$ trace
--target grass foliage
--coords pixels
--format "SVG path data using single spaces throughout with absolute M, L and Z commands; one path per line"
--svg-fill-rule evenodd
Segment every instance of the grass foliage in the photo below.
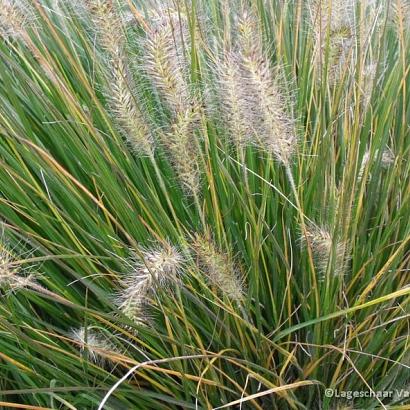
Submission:
M 33 0 L 25 5 L 19 0 L 0 0 L 0 407 L 5 408 L 51 409 L 278 409 L 405 408 L 406 399 L 397 394 L 386 397 L 360 397 L 351 402 L 343 398 L 325 398 L 324 389 L 377 391 L 407 388 L 409 381 L 410 159 L 410 5 L 407 0 L 378 1 L 260 0 L 256 1 L 202 0 L 159 2 L 148 0 Z

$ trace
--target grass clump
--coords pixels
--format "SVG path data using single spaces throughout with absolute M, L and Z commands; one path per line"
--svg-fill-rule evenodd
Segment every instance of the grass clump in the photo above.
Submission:
M 240 1 L 203 0 L 160 2 L 152 0 L 113 1 L 109 0 L 47 1 L 0 0 L 0 406 L 7 408 L 66 409 L 200 409 L 243 408 L 267 409 L 406 408 L 409 374 L 410 164 L 410 52 L 407 1 Z M 369 392 L 361 397 L 327 397 L 324 390 Z

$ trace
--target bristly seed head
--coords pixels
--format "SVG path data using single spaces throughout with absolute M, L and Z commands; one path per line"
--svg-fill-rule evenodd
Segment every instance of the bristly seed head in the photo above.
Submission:
M 355 11 L 354 0 L 343 1 L 339 0 L 311 0 L 309 6 L 310 10 L 310 20 L 314 38 L 314 44 L 315 48 L 314 53 L 315 63 L 324 66 L 327 54 L 329 61 L 329 83 L 334 84 L 340 76 L 343 69 L 346 64 L 351 53 L 351 49 L 354 44 L 355 28 Z
M 395 161 L 395 157 L 393 153 L 390 148 L 386 148 L 382 151 L 381 155 L 380 164 L 383 169 L 386 169 L 393 165 Z M 371 160 L 371 155 L 370 150 L 367 150 L 363 156 L 360 168 L 358 172 L 358 180 L 361 180 L 364 174 L 366 168 Z M 377 149 L 374 154 L 373 160 L 374 158 L 375 160 L 378 156 L 379 150 Z
M 373 91 L 374 83 L 376 77 L 377 67 L 377 63 L 369 63 L 364 67 L 363 72 L 361 84 L 359 84 L 361 91 L 361 103 L 364 111 L 366 110 L 370 102 Z
M 144 60 L 143 65 L 151 81 L 161 96 L 165 101 L 169 110 L 174 114 L 179 112 L 184 111 L 192 105 L 192 99 L 190 92 L 188 83 L 189 69 L 184 45 L 190 40 L 187 17 L 183 14 L 173 10 L 161 10 L 154 15 L 146 32 L 146 36 L 142 44 L 144 55 Z
M 210 285 L 215 287 L 224 295 L 231 299 L 239 301 L 243 299 L 243 290 L 240 273 L 233 260 L 232 256 L 228 253 L 224 253 L 219 250 L 209 236 L 201 235 L 197 235 L 192 243 L 192 247 L 198 258 L 200 267 L 208 280 Z
M 237 53 L 226 50 L 223 56 L 217 60 L 215 67 L 216 76 L 218 83 L 217 85 L 220 102 L 219 107 L 223 114 L 221 116 L 219 111 L 218 116 L 226 123 L 230 136 L 238 148 L 243 147 L 252 142 L 252 137 L 254 134 L 253 124 L 249 121 L 250 114 L 253 110 L 249 107 L 248 100 L 248 91 L 244 81 L 239 59 Z
M 116 54 L 121 54 L 124 46 L 124 31 L 120 17 L 116 11 L 114 4 L 112 0 L 84 0 L 83 4 L 88 12 L 93 24 L 92 30 L 97 33 L 101 47 L 107 52 L 113 55 Z
M 19 261 L 19 257 L 15 252 L 15 250 L 9 248 L 4 237 L 4 232 L 0 231 L 0 288 L 4 288 L 9 292 L 14 292 L 20 289 L 31 287 L 35 282 L 35 274 L 27 274 L 26 269 L 22 267 Z
M 113 116 L 116 120 L 119 127 L 131 150 L 136 154 L 149 156 L 153 154 L 154 147 L 152 133 L 143 113 L 137 103 L 136 98 L 133 92 L 133 82 L 127 66 L 123 58 L 114 59 L 111 60 L 112 65 L 112 74 L 111 93 L 109 97 L 110 106 Z
M 402 28 L 407 31 L 410 30 L 410 0 L 393 0 L 391 3 L 392 16 L 393 22 L 398 30 Z
M 24 39 L 26 32 L 26 25 L 33 23 L 33 16 L 31 16 L 28 7 L 23 0 L 0 0 L 0 37 L 4 37 L 6 39 Z
M 349 0 L 345 1 L 337 0 L 311 0 L 309 3 L 309 9 L 312 27 L 318 39 L 320 35 L 325 36 L 328 30 L 332 33 L 337 33 L 343 31 L 344 29 L 350 31 L 354 25 L 354 18 L 355 0 Z
M 321 274 L 326 272 L 330 259 L 333 258 L 334 262 L 334 267 L 333 271 L 335 275 L 345 274 L 346 256 L 347 247 L 343 241 L 335 241 L 332 235 L 328 229 L 311 224 L 307 227 L 306 236 L 302 234 L 301 240 L 303 244 L 307 245 L 306 241 L 308 241 L 312 249 L 313 255 L 318 269 Z
M 152 155 L 154 149 L 153 144 L 152 132 L 146 120 L 145 116 L 137 102 L 137 98 L 134 92 L 135 86 L 128 65 L 126 54 L 126 44 L 123 24 L 119 15 L 116 10 L 112 0 L 85 0 L 85 6 L 93 24 L 93 29 L 97 35 L 97 39 L 105 54 L 110 68 L 110 87 L 107 86 L 106 92 L 112 114 L 131 150 L 135 153 L 141 155 Z
M 195 129 L 199 120 L 199 108 L 195 107 L 184 111 L 178 112 L 172 125 L 169 131 L 161 136 L 164 147 L 167 148 L 170 155 L 170 160 L 174 168 L 182 187 L 188 195 L 198 195 L 200 183 L 200 173 L 198 159 L 198 143 L 195 139 Z
M 288 113 L 286 107 L 286 100 L 280 88 L 277 80 L 273 75 L 270 63 L 263 49 L 261 30 L 254 17 L 249 13 L 245 12 L 239 18 L 237 24 L 239 35 L 236 46 L 226 60 L 217 60 L 216 74 L 221 85 L 219 92 L 220 99 L 224 105 L 224 110 L 231 110 L 229 114 L 225 113 L 225 120 L 228 124 L 233 140 L 241 145 L 251 142 L 260 148 L 272 154 L 274 158 L 287 167 L 297 147 L 297 141 L 293 119 Z
M 330 84 L 333 85 L 340 79 L 343 73 L 353 67 L 354 61 L 356 57 L 356 43 L 360 40 L 362 47 L 369 42 L 372 35 L 380 25 L 381 20 L 378 14 L 378 8 L 373 0 L 355 1 L 357 0 L 310 0 L 308 3 L 310 18 L 310 24 L 314 40 L 314 58 L 315 62 L 319 67 L 324 66 L 327 58 L 328 78 Z
M 383 150 L 381 160 L 381 164 L 384 169 L 385 167 L 385 169 L 394 164 L 395 160 L 395 157 L 393 153 L 390 149 L 387 148 Z
M 143 56 L 143 67 L 153 85 L 164 102 L 171 115 L 168 132 L 160 132 L 161 141 L 172 164 L 179 180 L 186 193 L 190 195 L 197 195 L 199 188 L 199 173 L 198 144 L 197 137 L 195 132 L 199 124 L 201 108 L 196 96 L 192 92 L 189 81 L 189 68 L 187 59 L 185 55 L 187 47 L 183 46 L 190 41 L 187 16 L 182 12 L 178 12 L 171 9 L 161 9 L 152 16 L 142 44 Z
M 150 297 L 159 289 L 167 286 L 169 283 L 176 282 L 183 265 L 183 258 L 176 248 L 166 243 L 165 246 L 157 247 L 151 249 L 143 250 L 140 255 L 134 255 L 129 262 L 131 269 L 127 274 L 122 281 L 123 288 L 117 296 L 116 303 L 120 311 L 126 316 L 137 323 L 143 323 L 147 321 L 147 316 L 145 312 Z
M 91 360 L 96 363 L 104 364 L 106 357 L 109 353 L 117 353 L 118 349 L 114 345 L 102 331 L 98 331 L 97 329 L 81 327 L 77 329 L 72 329 L 70 336 L 73 341 L 77 344 L 82 352 L 87 352 Z

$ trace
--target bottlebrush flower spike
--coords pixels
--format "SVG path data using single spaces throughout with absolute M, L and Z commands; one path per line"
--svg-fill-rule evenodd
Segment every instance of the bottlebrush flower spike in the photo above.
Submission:
M 385 169 L 394 164 L 396 158 L 395 157 L 393 153 L 390 149 L 387 148 L 383 150 L 381 160 L 381 164 L 384 169 L 385 167 Z
M 4 288 L 6 291 L 13 292 L 20 289 L 32 287 L 35 282 L 35 278 L 34 274 L 26 274 L 27 269 L 23 269 L 19 260 L 19 256 L 15 253 L 13 249 L 10 249 L 4 238 L 4 232 L 0 232 L 0 288 Z
M 111 111 L 119 126 L 131 150 L 137 154 L 146 155 L 153 155 L 154 148 L 151 130 L 145 119 L 143 114 L 136 102 L 136 98 L 132 92 L 132 81 L 124 60 L 114 58 L 111 62 L 113 67 L 112 76 L 113 81 L 111 85 L 112 92 L 110 100 Z
M 110 67 L 111 85 L 110 89 L 105 90 L 109 101 L 113 117 L 116 121 L 124 137 L 127 141 L 130 147 L 136 154 L 147 155 L 152 155 L 153 151 L 153 143 L 151 130 L 138 104 L 134 91 L 135 87 L 128 66 L 126 55 L 126 45 L 123 25 L 120 17 L 117 13 L 112 0 L 85 0 L 85 5 L 91 18 L 93 25 L 93 30 L 97 33 L 97 37 L 100 44 L 105 53 Z
M 187 19 L 185 15 L 173 10 L 161 10 L 153 16 L 150 25 L 146 32 L 146 36 L 143 42 L 142 47 L 144 51 L 144 67 L 151 81 L 161 96 L 165 100 L 168 109 L 175 114 L 186 110 L 192 103 L 188 82 L 189 69 L 185 54 L 184 42 L 190 41 Z
M 200 182 L 200 173 L 198 161 L 198 143 L 195 139 L 195 128 L 199 118 L 199 108 L 193 107 L 194 108 L 177 113 L 174 124 L 172 124 L 170 131 L 162 136 L 163 145 L 168 151 L 170 155 L 170 159 L 181 185 L 188 195 L 198 195 Z
M 77 329 L 72 329 L 70 337 L 78 346 L 81 351 L 87 352 L 91 360 L 96 363 L 103 364 L 106 358 L 105 355 L 108 355 L 110 353 L 117 353 L 118 350 L 103 332 L 97 330 L 97 329 L 81 327 Z
M 344 1 L 338 0 L 313 0 L 309 3 L 310 18 L 314 39 L 314 55 L 315 63 L 324 65 L 326 60 L 326 54 L 328 51 L 329 71 L 329 81 L 333 84 L 340 76 L 342 70 L 348 61 L 355 38 L 355 0 Z M 329 45 L 329 51 L 326 50 Z
M 197 235 L 192 244 L 192 247 L 196 253 L 202 270 L 206 276 L 211 286 L 215 286 L 218 290 L 228 297 L 235 300 L 241 300 L 243 297 L 243 289 L 239 272 L 233 261 L 231 256 L 218 250 L 212 240 L 207 236 L 201 235 Z
M 117 13 L 114 4 L 112 0 L 84 0 L 84 5 L 90 16 L 93 24 L 92 30 L 97 33 L 100 46 L 107 52 L 112 55 L 120 55 L 123 53 L 124 45 L 124 31 L 120 17 Z
M 218 89 L 220 101 L 220 110 L 222 113 L 221 117 L 226 124 L 229 131 L 230 136 L 238 147 L 244 147 L 252 141 L 252 136 L 254 132 L 252 125 L 249 120 L 250 108 L 248 102 L 247 87 L 244 86 L 243 74 L 239 64 L 239 60 L 237 54 L 227 50 L 223 57 L 219 58 L 216 64 L 216 76 L 218 83 Z
M 286 101 L 276 80 L 273 75 L 269 61 L 263 50 L 260 30 L 253 17 L 245 12 L 238 21 L 239 39 L 239 46 L 236 53 L 243 91 L 233 97 L 235 102 L 230 101 L 237 111 L 231 113 L 231 117 L 238 115 L 244 116 L 241 124 L 251 124 L 252 130 L 252 140 L 256 145 L 272 154 L 281 163 L 288 166 L 297 146 L 297 140 L 293 121 L 286 110 Z M 220 67 L 219 72 L 224 71 L 222 78 L 232 77 L 232 68 L 228 65 Z M 239 138 L 246 141 L 247 137 L 240 137 L 241 134 L 247 135 L 249 131 L 249 126 L 239 132 Z M 236 85 L 233 89 L 231 84 L 231 92 L 236 93 Z
M 319 36 L 321 32 L 325 34 L 328 29 L 330 32 L 335 33 L 346 28 L 351 28 L 354 24 L 355 0 L 342 1 L 340 0 L 311 0 L 309 4 L 310 8 L 311 19 L 313 23 L 313 28 L 315 29 L 315 33 Z
M 278 82 L 274 79 L 270 65 L 262 47 L 261 34 L 255 21 L 249 14 L 244 14 L 239 21 L 240 49 L 244 78 L 244 84 L 249 84 L 250 92 L 248 96 L 248 102 L 252 123 L 257 131 L 256 139 L 260 146 L 273 154 L 278 161 L 287 166 L 290 164 L 290 160 L 296 149 L 297 143 L 294 122 L 286 110 L 286 101 L 279 87 Z
M 373 92 L 374 84 L 376 77 L 377 66 L 374 62 L 373 64 L 368 64 L 364 67 L 363 72 L 361 84 L 359 84 L 361 91 L 361 102 L 363 111 L 365 111 L 369 105 L 371 98 Z
M 26 30 L 26 25 L 33 21 L 33 17 L 29 11 L 28 7 L 24 3 L 23 1 L 11 0 L 0 0 L 0 36 L 6 39 L 12 38 L 21 39 L 24 41 L 24 37 L 27 35 Z
M 393 22 L 396 26 L 397 30 L 403 29 L 408 31 L 410 28 L 410 0 L 393 0 L 391 4 Z
M 152 18 L 144 40 L 142 46 L 144 53 L 144 60 L 143 67 L 155 88 L 163 99 L 171 115 L 169 131 L 160 134 L 162 144 L 165 148 L 179 180 L 187 194 L 198 196 L 200 176 L 198 154 L 199 145 L 196 139 L 195 131 L 198 127 L 201 112 L 200 105 L 190 89 L 189 80 L 189 71 L 187 61 L 185 57 L 184 43 L 188 43 L 190 38 L 186 14 L 170 9 L 161 9 Z
M 116 303 L 119 309 L 129 318 L 138 323 L 144 323 L 146 320 L 145 308 L 148 303 L 149 297 L 153 295 L 158 288 L 166 286 L 170 283 L 176 281 L 183 265 L 183 258 L 176 248 L 166 243 L 165 246 L 144 250 L 142 251 L 141 256 L 135 255 L 129 263 L 131 270 L 122 281 L 123 288 L 117 297 Z
M 320 272 L 322 273 L 326 272 L 330 259 L 333 255 L 335 270 L 334 269 L 335 276 L 345 272 L 346 258 L 346 252 L 347 248 L 344 242 L 339 241 L 334 244 L 334 238 L 328 229 L 311 224 L 307 228 L 306 233 L 307 239 L 311 245 L 316 264 Z M 301 237 L 302 242 L 306 244 L 306 236 Z
M 382 152 L 381 157 L 380 164 L 383 169 L 386 169 L 392 165 L 395 161 L 395 157 L 393 153 L 390 148 L 385 148 Z M 367 150 L 363 156 L 361 165 L 358 174 L 358 179 L 361 180 L 364 174 L 366 167 L 370 161 L 371 159 L 371 155 L 370 150 Z M 373 159 L 377 159 L 379 150 L 376 150 Z

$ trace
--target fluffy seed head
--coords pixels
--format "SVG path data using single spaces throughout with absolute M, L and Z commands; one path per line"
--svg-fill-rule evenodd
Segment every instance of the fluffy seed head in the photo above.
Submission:
M 173 10 L 161 10 L 152 17 L 150 25 L 146 32 L 146 37 L 142 45 L 144 52 L 144 67 L 153 84 L 161 96 L 165 101 L 169 110 L 174 113 L 185 111 L 190 104 L 191 100 L 188 83 L 188 66 L 185 54 L 185 49 L 184 45 L 189 39 L 189 34 L 186 16 Z
M 131 150 L 140 155 L 152 155 L 153 147 L 151 130 L 140 107 L 137 102 L 137 98 L 134 92 L 135 87 L 130 72 L 126 56 L 126 44 L 122 22 L 111 0 L 86 0 L 85 3 L 86 8 L 93 24 L 93 29 L 97 35 L 97 39 L 105 55 L 107 63 L 110 68 L 110 86 L 105 90 L 111 111 L 111 113 L 128 144 Z
M 310 19 L 315 43 L 314 57 L 317 64 L 324 64 L 327 51 L 329 62 L 329 79 L 330 83 L 334 83 L 339 77 L 349 58 L 354 41 L 355 30 L 354 29 L 354 19 L 355 9 L 354 0 L 343 1 L 339 0 L 312 0 L 309 5 Z
M 133 87 L 131 77 L 124 59 L 119 57 L 111 59 L 112 67 L 112 77 L 111 90 L 109 98 L 110 106 L 113 116 L 116 120 L 119 127 L 131 150 L 137 154 L 146 155 L 152 155 L 153 149 L 153 140 L 151 130 L 147 123 L 141 110 L 137 104 L 135 96 L 132 91 Z
M 373 91 L 374 81 L 376 76 L 377 64 L 373 63 L 365 65 L 363 72 L 362 81 L 360 85 L 361 89 L 361 102 L 364 111 L 368 107 Z
M 135 262 L 133 278 L 139 280 L 147 277 L 151 280 L 157 282 L 160 286 L 175 279 L 181 267 L 183 259 L 181 255 L 176 248 L 168 244 L 164 247 L 158 247 L 143 251 L 142 255 L 143 259 L 137 260 Z
M 94 362 L 102 364 L 105 360 L 104 353 L 117 352 L 117 348 L 114 346 L 103 332 L 97 330 L 97 329 L 81 327 L 77 329 L 72 329 L 70 336 L 73 341 L 77 344 L 82 352 L 87 352 L 91 360 Z
M 253 93 L 249 94 L 250 99 L 246 102 L 251 105 L 256 103 L 258 109 L 252 119 L 254 120 L 253 125 L 257 131 L 256 138 L 256 143 L 261 147 L 271 153 L 277 160 L 285 165 L 289 165 L 291 158 L 295 151 L 297 144 L 293 121 L 285 110 L 286 103 L 283 96 L 274 82 L 270 68 L 266 61 L 249 59 L 246 64 L 247 69 L 246 74 L 245 81 L 249 81 L 250 86 L 253 87 Z M 256 98 L 253 102 L 251 98 L 252 94 Z
M 221 293 L 234 300 L 241 300 L 243 297 L 243 290 L 239 272 L 230 255 L 220 251 L 209 237 L 202 235 L 197 235 L 192 244 L 192 246 L 198 258 L 201 269 L 206 276 L 211 286 L 215 286 Z
M 116 303 L 119 309 L 124 315 L 135 323 L 143 325 L 147 323 L 150 318 L 147 312 L 148 298 L 150 291 L 149 280 L 145 280 L 140 282 L 134 283 L 124 287 L 116 296 Z
M 307 226 L 306 237 L 303 235 L 301 239 L 304 244 L 308 240 L 312 250 L 316 265 L 320 272 L 322 273 L 326 272 L 330 259 L 333 254 L 334 266 L 334 273 L 337 275 L 344 273 L 346 253 L 346 247 L 344 243 L 340 241 L 335 241 L 328 229 L 311 224 L 308 228 Z
M 380 164 L 383 169 L 386 169 L 393 165 L 395 161 L 395 157 L 393 153 L 390 148 L 385 148 L 382 153 L 381 156 Z M 370 151 L 371 150 L 367 150 L 363 156 L 362 162 L 358 173 L 358 179 L 361 180 L 364 174 L 364 172 L 369 163 L 372 159 Z M 378 156 L 379 150 L 376 150 L 373 159 L 377 158 Z
M 393 153 L 390 149 L 387 148 L 383 150 L 381 160 L 381 164 L 383 168 L 387 168 L 392 165 L 393 165 L 395 161 L 395 157 Z
M 29 14 L 27 6 L 21 1 L 15 0 L 0 0 L 0 36 L 6 39 L 13 38 L 24 38 L 26 31 L 26 26 L 28 23 L 29 18 L 28 14 Z
M 391 2 L 392 16 L 393 22 L 399 30 L 401 26 L 405 30 L 409 30 L 410 26 L 410 0 L 394 0 Z
M 17 267 L 13 266 L 13 260 L 11 255 L 7 249 L 5 249 L 3 244 L 0 244 L 0 285 L 7 285 L 14 280 L 14 278 L 18 276 L 18 271 Z
M 178 178 L 187 193 L 196 195 L 199 187 L 198 147 L 195 133 L 200 117 L 200 106 L 192 94 L 189 83 L 188 65 L 185 55 L 185 49 L 184 45 L 189 39 L 188 21 L 186 15 L 170 9 L 162 9 L 152 16 L 142 47 L 144 54 L 144 68 L 152 83 L 164 101 L 171 114 L 169 131 L 160 134 L 162 143 L 176 172 Z
M 220 102 L 220 110 L 218 114 L 223 120 L 226 124 L 232 139 L 238 147 L 245 146 L 251 142 L 254 134 L 252 125 L 249 121 L 250 108 L 247 103 L 248 97 L 247 92 L 242 75 L 242 71 L 240 67 L 237 54 L 226 50 L 223 57 L 218 59 L 215 66 L 216 76 L 218 83 L 218 91 Z M 222 110 L 222 115 L 219 114 Z
M 286 110 L 286 101 L 272 72 L 269 61 L 263 50 L 260 30 L 254 18 L 249 13 L 245 13 L 238 19 L 238 26 L 239 36 L 237 49 L 234 56 L 229 57 L 228 61 L 221 65 L 217 70 L 221 83 L 228 85 L 220 90 L 223 94 L 227 88 L 230 92 L 222 96 L 222 100 L 230 100 L 225 109 L 232 107 L 232 112 L 227 117 L 229 123 L 234 118 L 242 117 L 238 123 L 240 128 L 235 130 L 238 135 L 233 137 L 236 141 L 246 141 L 251 130 L 251 141 L 261 148 L 271 153 L 277 160 L 285 165 L 289 165 L 291 157 L 295 151 L 297 142 L 293 121 Z M 236 63 L 236 68 L 232 65 Z
M 245 104 L 248 108 L 247 121 L 252 125 L 255 132 L 255 141 L 257 145 L 271 153 L 280 162 L 285 165 L 289 165 L 291 158 L 295 151 L 297 143 L 293 120 L 286 111 L 286 100 L 273 76 L 269 61 L 263 50 L 260 31 L 255 21 L 246 13 L 239 21 L 239 41 L 240 47 L 238 52 L 241 63 L 243 85 L 246 90 Z
M 137 255 L 133 256 L 129 264 L 131 270 L 122 281 L 122 289 L 117 298 L 116 303 L 119 309 L 125 315 L 137 323 L 143 323 L 147 320 L 145 309 L 149 298 L 156 290 L 176 281 L 183 264 L 183 258 L 176 248 L 168 244 L 164 246 L 145 250 L 142 251 L 141 256 Z
M 250 57 L 255 54 L 262 54 L 262 46 L 260 36 L 261 34 L 258 29 L 257 24 L 253 15 L 249 11 L 245 9 L 237 18 L 238 40 L 238 47 L 242 54 L 247 57 Z
M 341 33 L 344 31 L 349 31 L 353 28 L 354 24 L 355 0 L 349 0 L 345 1 L 337 0 L 311 0 L 309 3 L 309 12 L 311 17 L 312 27 L 315 31 L 315 35 L 320 36 L 320 35 L 325 36 L 328 30 L 332 33 Z
M 12 292 L 29 287 L 34 283 L 35 279 L 33 274 L 24 275 L 24 270 L 19 262 L 19 256 L 13 251 L 15 250 L 9 248 L 4 238 L 4 234 L 0 231 L 0 287 Z
M 178 178 L 187 195 L 197 195 L 199 191 L 200 173 L 198 159 L 198 145 L 195 134 L 195 129 L 199 119 L 199 107 L 194 107 L 184 111 L 178 112 L 172 125 L 169 132 L 163 134 L 161 139 L 164 146 L 168 151 L 172 163 Z
M 85 0 L 84 5 L 88 11 L 94 25 L 93 29 L 97 32 L 100 37 L 100 45 L 105 49 L 111 53 L 115 53 L 122 47 L 123 39 L 123 32 L 121 22 L 119 17 L 115 10 L 114 3 L 110 0 Z
M 308 4 L 310 19 L 310 24 L 314 40 L 314 59 L 316 64 L 324 65 L 327 57 L 328 59 L 328 77 L 330 84 L 335 84 L 339 79 L 345 70 L 349 68 L 354 63 L 355 53 L 355 44 L 359 38 L 363 48 L 369 40 L 374 29 L 380 26 L 381 21 L 378 8 L 375 1 L 371 0 L 364 0 L 359 2 L 356 0 L 349 0 L 345 1 L 337 0 L 311 0 Z M 360 10 L 359 13 L 355 13 L 358 6 Z

